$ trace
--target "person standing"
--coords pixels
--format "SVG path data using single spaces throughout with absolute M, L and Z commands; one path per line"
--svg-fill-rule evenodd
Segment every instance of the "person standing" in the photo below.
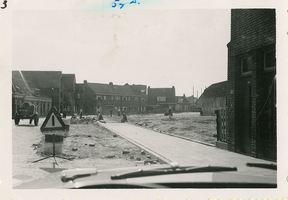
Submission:
M 63 113 L 63 118 L 66 118 L 66 108 L 64 108 Z
M 170 106 L 168 112 L 169 118 L 171 118 L 173 116 L 172 109 Z
M 99 117 L 101 111 L 99 105 L 96 110 L 97 117 Z
M 80 118 L 81 119 L 83 114 L 83 110 L 81 108 L 80 110 L 80 114 L 79 112 Z

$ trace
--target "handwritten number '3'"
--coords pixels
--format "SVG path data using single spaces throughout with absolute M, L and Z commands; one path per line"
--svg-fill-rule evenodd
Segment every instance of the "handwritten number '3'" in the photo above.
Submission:
M 1 9 L 5 9 L 7 6 L 7 0 L 4 0 L 3 4 L 6 6 L 2 7 L 1 8 Z

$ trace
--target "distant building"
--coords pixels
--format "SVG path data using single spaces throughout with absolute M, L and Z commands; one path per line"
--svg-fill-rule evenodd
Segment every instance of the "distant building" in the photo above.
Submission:
M 191 106 L 194 106 L 198 99 L 197 98 L 196 96 L 195 98 L 192 94 L 192 96 L 186 97 L 187 99 L 191 104 Z
M 202 115 L 207 116 L 214 116 L 215 114 L 215 110 L 218 110 L 226 107 L 226 95 L 227 85 L 227 81 L 222 81 L 224 82 L 221 82 L 213 84 L 204 90 L 204 91 L 197 101 L 195 105 L 195 107 L 200 108 L 202 108 Z
M 49 97 L 52 98 L 52 102 L 55 107 L 60 111 L 62 110 L 63 104 L 63 95 L 64 97 L 63 91 L 62 76 L 62 72 L 60 71 L 21 71 L 24 80 L 28 83 L 32 84 L 39 89 L 41 94 L 44 94 Z
M 23 104 L 25 102 L 29 102 L 34 104 L 39 115 L 44 115 L 48 114 L 52 104 L 52 98 L 49 97 L 45 94 L 41 93 L 40 89 L 38 88 L 30 82 L 26 80 L 25 79 L 21 73 L 21 71 L 12 71 L 12 118 L 14 118 L 17 108 Z
M 75 94 L 76 88 L 76 79 L 75 74 L 62 74 L 64 92 L 64 96 L 63 109 L 66 108 L 66 113 L 69 115 L 74 114 L 72 113 L 76 112 L 75 98 L 76 98 Z
M 164 113 L 170 106 L 174 112 L 175 109 L 175 88 L 173 85 L 172 88 L 150 88 L 150 85 L 148 88 L 148 97 L 147 112 L 150 113 Z
M 231 14 L 231 40 L 228 44 L 228 73 L 227 96 L 227 138 L 228 150 L 245 154 L 255 157 L 276 160 L 276 103 L 276 57 L 275 53 L 276 35 L 276 24 L 275 9 L 232 9 Z
M 77 98 L 76 102 L 78 107 L 82 107 L 84 114 L 93 115 L 99 112 L 107 115 L 111 114 L 113 115 L 118 114 L 118 111 L 125 112 L 128 114 L 145 113 L 147 104 L 146 89 L 146 85 L 131 85 L 127 84 L 123 85 L 114 85 L 111 81 L 109 84 L 95 83 L 90 83 L 85 80 L 82 89 L 79 84 L 76 88 L 76 92 Z
M 175 99 L 175 112 L 190 112 L 191 110 L 191 104 L 187 99 L 185 95 L 181 96 L 176 96 Z
M 76 106 L 75 110 L 76 114 L 79 114 L 81 108 L 82 110 L 84 107 L 84 85 L 83 83 L 81 84 L 76 83 L 75 90 L 75 108 Z
M 63 99 L 64 99 L 62 79 L 62 72 L 60 71 L 12 71 L 12 78 L 18 76 L 19 78 L 19 75 L 27 86 L 25 86 L 30 88 L 30 84 L 31 85 L 36 88 L 37 88 L 39 94 L 48 97 L 52 99 L 52 105 L 54 105 L 60 112 L 63 108 Z M 38 109 L 39 115 L 45 115 L 47 109 L 47 105 L 45 102 L 44 104 L 40 102 L 37 106 L 38 106 Z

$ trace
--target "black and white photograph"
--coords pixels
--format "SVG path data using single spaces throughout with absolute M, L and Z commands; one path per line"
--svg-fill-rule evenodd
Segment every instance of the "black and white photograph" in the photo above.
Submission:
M 288 14 L 284 1 L 245 2 L 233 1 L 204 2 L 172 1 L 131 0 L 37 1 L 29 0 L 22 2 L 3 1 L 0 13 L 2 23 L 0 48 L 2 56 L 1 65 L 2 104 L 4 112 L 1 118 L 2 133 L 1 156 L 1 166 L 5 166 L 1 172 L 0 185 L 4 199 L 134 199 L 288 199 L 287 187 L 288 183 L 286 132 L 287 121 L 286 94 L 288 85 L 285 67 L 287 63 L 287 38 L 288 28 L 283 21 Z

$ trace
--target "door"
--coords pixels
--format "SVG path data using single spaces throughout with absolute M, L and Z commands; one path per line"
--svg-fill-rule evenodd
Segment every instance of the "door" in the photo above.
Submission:
M 250 83 L 251 82 L 246 80 L 245 82 L 243 81 L 241 85 L 241 90 L 238 102 L 239 102 L 238 114 L 237 123 L 237 132 L 238 148 L 240 152 L 244 154 L 251 155 L 252 151 L 252 136 L 251 130 L 252 110 L 252 88 Z
M 266 94 L 264 95 L 266 100 L 261 113 L 260 117 L 261 123 L 260 121 L 261 126 L 259 127 L 260 131 L 258 131 L 258 132 L 260 136 L 261 150 L 260 155 L 261 153 L 262 157 L 267 159 L 276 160 L 276 151 L 277 147 L 276 136 L 276 87 L 276 79 L 274 79 L 272 83 L 272 84 L 267 86 Z

